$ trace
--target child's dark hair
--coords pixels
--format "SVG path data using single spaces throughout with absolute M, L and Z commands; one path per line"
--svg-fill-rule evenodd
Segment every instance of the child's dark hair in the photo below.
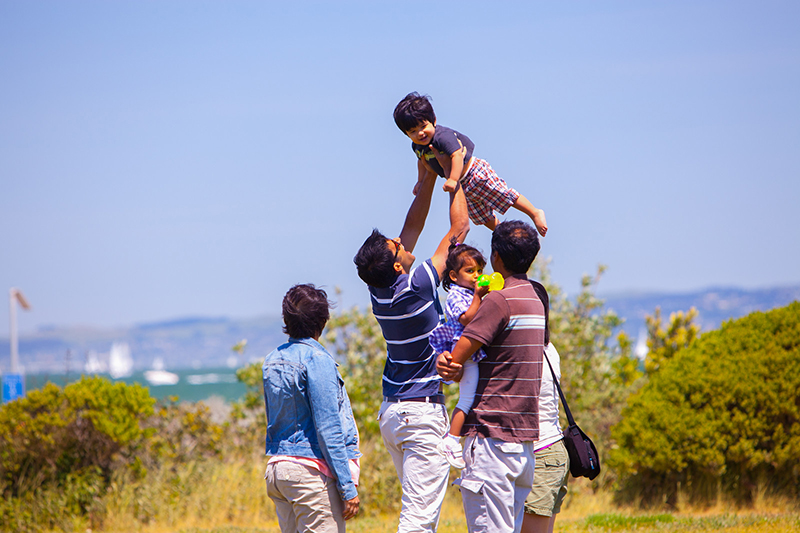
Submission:
M 486 261 L 480 251 L 469 245 L 459 243 L 455 240 L 451 240 L 451 244 L 448 250 L 448 256 L 446 261 L 445 270 L 442 276 L 442 285 L 445 291 L 449 291 L 450 287 L 454 282 L 450 277 L 450 272 L 457 272 L 464 266 L 468 259 L 471 259 L 482 269 L 486 266 Z
M 399 129 L 404 133 L 409 131 L 426 121 L 435 124 L 436 118 L 429 96 L 420 94 L 416 92 L 412 92 L 405 96 L 397 105 L 393 114 L 395 122 Z
M 291 337 L 296 338 L 314 338 L 321 334 L 329 318 L 330 303 L 324 290 L 316 288 L 313 284 L 301 284 L 291 287 L 284 297 L 282 304 L 282 312 L 284 323 L 283 331 Z

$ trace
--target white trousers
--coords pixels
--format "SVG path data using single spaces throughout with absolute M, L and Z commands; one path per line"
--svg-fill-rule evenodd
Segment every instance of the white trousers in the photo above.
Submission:
M 466 438 L 464 448 L 464 458 L 467 466 L 462 472 L 461 477 L 454 482 L 461 487 L 462 499 L 469 533 L 519 533 L 522 527 L 525 500 L 531 489 L 534 477 L 535 459 L 533 442 L 516 443 L 506 442 L 480 436 L 471 436 Z
M 379 414 L 380 430 L 386 449 L 390 454 L 402 485 L 402 505 L 397 533 L 433 533 L 437 528 L 449 474 L 449 465 L 444 457 L 435 448 L 447 433 L 449 425 L 445 406 L 440 404 L 416 402 L 403 402 L 393 403 L 383 402 Z

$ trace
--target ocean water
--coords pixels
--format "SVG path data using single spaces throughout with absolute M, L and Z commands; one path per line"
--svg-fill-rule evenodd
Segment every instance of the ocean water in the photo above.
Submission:
M 229 403 L 238 400 L 246 393 L 246 387 L 236 379 L 235 370 L 227 367 L 215 368 L 170 370 L 170 372 L 178 375 L 179 381 L 173 385 L 152 385 L 145 379 L 144 372 L 134 372 L 130 377 L 114 379 L 107 374 L 96 374 L 107 378 L 115 382 L 138 383 L 148 388 L 152 397 L 159 399 L 164 399 L 174 396 L 180 401 L 195 402 L 208 399 L 212 397 L 219 397 Z M 61 387 L 69 383 L 79 380 L 82 376 L 77 373 L 66 374 L 26 374 L 26 392 L 43 387 L 47 382 L 51 382 Z

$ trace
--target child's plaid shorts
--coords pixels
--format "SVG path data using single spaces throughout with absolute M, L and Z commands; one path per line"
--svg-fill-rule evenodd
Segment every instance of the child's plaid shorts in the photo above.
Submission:
M 520 195 L 517 191 L 509 187 L 503 179 L 499 177 L 485 160 L 474 158 L 471 168 L 461 181 L 466 198 L 469 218 L 475 225 L 483 225 L 494 220 L 494 210 L 503 215 L 516 202 Z

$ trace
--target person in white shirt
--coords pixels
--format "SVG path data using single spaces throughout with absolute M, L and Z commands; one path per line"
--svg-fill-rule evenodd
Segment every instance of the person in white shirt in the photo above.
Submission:
M 563 440 L 563 433 L 559 423 L 559 396 L 550 367 L 545 360 L 542 372 L 542 379 L 539 400 L 539 439 L 534 443 L 535 459 L 534 481 L 531 492 L 525 501 L 525 511 L 521 533 L 552 533 L 556 516 L 567 493 L 567 483 L 569 472 L 569 458 Z M 556 378 L 560 383 L 560 356 L 551 342 L 545 349 L 545 357 L 549 360 Z

